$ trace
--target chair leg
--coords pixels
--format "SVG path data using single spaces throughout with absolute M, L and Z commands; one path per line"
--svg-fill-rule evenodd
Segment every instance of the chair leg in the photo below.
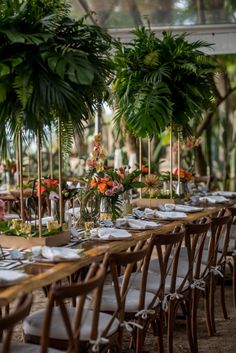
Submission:
M 162 309 L 160 309 L 159 317 L 158 318 L 157 317 L 155 321 L 157 328 L 158 344 L 159 349 L 159 353 L 164 353 L 164 348 L 163 337 L 163 333 L 164 317 L 163 313 L 164 314 Z
M 209 336 L 213 336 L 214 335 L 214 331 L 211 323 L 210 306 L 210 284 L 208 283 L 205 289 L 204 303 L 205 305 L 205 314 L 207 326 L 207 328 Z
M 228 319 L 229 318 L 227 312 L 225 297 L 225 275 L 224 277 L 220 277 L 220 281 L 221 297 L 221 305 L 224 318 L 224 319 Z M 225 272 L 225 268 L 223 268 L 223 275 Z
M 186 300 L 185 307 L 186 305 L 186 326 L 187 336 L 189 343 L 191 353 L 195 353 L 195 349 L 193 341 L 192 324 L 191 326 L 192 317 L 191 304 L 190 300 Z
M 196 288 L 194 288 L 192 294 L 192 305 L 191 312 L 192 310 L 191 317 L 192 336 L 194 348 L 195 353 L 198 353 L 198 346 L 197 327 L 197 314 L 199 299 L 200 294 L 198 289 Z
M 236 256 L 233 256 L 233 295 L 234 307 L 236 310 Z
M 216 332 L 215 317 L 215 300 L 216 282 L 215 275 L 213 274 L 211 274 L 210 283 L 210 315 L 211 325 L 213 332 L 213 336 Z
M 175 314 L 175 300 L 170 300 L 168 304 L 169 305 L 168 310 L 168 319 L 167 330 L 167 347 L 168 353 L 173 353 L 173 342 L 174 332 Z

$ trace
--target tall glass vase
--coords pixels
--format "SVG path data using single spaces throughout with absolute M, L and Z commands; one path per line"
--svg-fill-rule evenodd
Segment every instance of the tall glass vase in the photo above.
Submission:
M 101 197 L 100 206 L 100 221 L 111 220 L 112 220 L 112 200 L 108 197 Z

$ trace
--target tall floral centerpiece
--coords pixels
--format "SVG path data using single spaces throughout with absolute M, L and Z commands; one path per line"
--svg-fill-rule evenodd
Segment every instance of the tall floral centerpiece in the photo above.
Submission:
M 105 30 L 95 25 L 87 25 L 83 18 L 78 20 L 70 17 L 70 6 L 66 0 L 23 0 L 12 1 L 2 0 L 0 11 L 0 132 L 0 152 L 6 152 L 7 135 L 18 141 L 20 160 L 21 217 L 24 221 L 22 157 L 22 135 L 29 130 L 37 139 L 38 178 L 39 188 L 42 181 L 42 173 L 41 166 L 43 137 L 46 133 L 46 129 L 55 123 L 58 133 L 58 162 L 60 214 L 60 225 L 63 221 L 62 184 L 62 135 L 82 134 L 85 125 L 92 117 L 97 108 L 105 98 L 107 91 L 107 85 L 112 69 L 110 54 L 112 40 Z M 39 236 L 41 236 L 42 232 L 41 196 L 38 200 Z
M 199 41 L 188 42 L 186 34 L 174 35 L 170 32 L 163 32 L 163 36 L 160 40 L 149 28 L 140 27 L 133 31 L 134 39 L 127 45 L 117 42 L 114 60 L 116 71 L 113 87 L 113 94 L 116 113 L 114 118 L 118 129 L 123 126 L 138 138 L 158 138 L 166 129 L 170 128 L 170 187 L 172 191 L 172 133 L 177 133 L 181 129 L 183 136 L 191 135 L 191 121 L 201 119 L 202 113 L 211 105 L 214 95 L 213 80 L 215 67 L 211 60 L 200 49 L 211 46 L 207 43 Z M 148 157 L 151 158 L 151 152 Z
M 101 146 L 101 134 L 97 134 L 94 138 L 92 145 L 92 150 L 90 158 L 87 162 L 89 169 L 88 173 L 86 177 L 88 188 L 89 190 L 93 190 L 98 196 L 100 200 L 100 220 L 112 219 L 113 221 L 118 216 L 120 216 L 123 212 L 123 201 L 125 193 L 133 188 L 138 188 L 143 187 L 143 184 L 137 180 L 141 172 L 140 170 L 135 170 L 130 173 L 124 168 L 120 168 L 117 170 L 105 167 L 106 153 L 105 149 Z

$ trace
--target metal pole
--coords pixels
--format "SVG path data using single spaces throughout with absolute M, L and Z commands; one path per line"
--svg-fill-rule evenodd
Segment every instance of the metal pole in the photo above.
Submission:
M 37 133 L 37 150 L 38 168 L 38 221 L 39 233 L 39 237 L 43 236 L 42 235 L 42 202 L 41 195 L 42 177 L 42 161 L 41 144 L 41 140 L 40 131 L 38 128 Z
M 20 170 L 19 166 L 20 168 L 19 155 L 19 132 L 16 136 L 16 164 L 17 180 L 17 185 L 20 185 Z
M 177 155 L 178 171 L 178 185 L 177 189 L 179 194 L 180 194 L 180 150 L 181 134 L 180 129 L 178 129 L 178 140 L 177 151 Z
M 20 210 L 21 218 L 24 222 L 25 217 L 24 216 L 24 207 L 23 190 L 23 164 L 22 147 L 22 133 L 21 129 L 18 133 L 18 146 L 19 154 L 18 152 L 19 164 L 19 176 L 20 194 Z
M 52 135 L 51 126 L 50 128 L 50 143 L 49 150 L 50 148 L 49 155 L 49 162 L 50 174 L 50 178 L 53 179 L 53 156 L 52 147 L 53 149 Z
M 139 138 L 139 167 L 141 171 L 142 169 L 142 140 L 143 139 Z M 141 188 L 139 189 L 140 195 L 140 200 L 142 197 L 142 190 Z M 142 177 L 141 173 L 139 178 L 140 182 L 142 181 Z
M 152 174 L 151 173 L 151 140 L 152 139 L 148 138 L 148 175 Z
M 63 209 L 62 190 L 62 150 L 61 131 L 61 121 L 59 117 L 58 120 L 58 164 L 59 172 L 58 170 L 59 176 L 59 222 L 61 228 L 63 224 Z
M 173 168 L 173 153 L 172 148 L 173 150 L 172 137 L 172 131 L 173 127 L 172 122 L 171 120 L 170 127 L 170 197 L 172 200 L 173 194 L 173 178 L 172 174 Z

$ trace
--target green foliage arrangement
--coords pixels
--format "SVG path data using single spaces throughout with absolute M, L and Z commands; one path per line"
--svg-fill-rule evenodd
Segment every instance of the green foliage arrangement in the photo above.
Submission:
M 213 98 L 213 81 L 215 66 L 211 61 L 200 49 L 211 45 L 203 41 L 187 42 L 186 34 L 174 35 L 169 32 L 163 32 L 163 38 L 159 40 L 150 29 L 139 27 L 134 30 L 134 39 L 126 46 L 119 42 L 116 45 L 115 61 L 116 71 L 113 87 L 113 96 L 116 102 L 115 122 L 119 127 L 123 118 L 126 126 L 136 137 L 150 137 L 161 134 L 172 121 L 175 126 L 181 126 L 184 132 L 190 132 L 189 121 L 194 118 L 200 119 L 202 114 L 210 105 Z
M 0 14 L 0 123 L 1 127 L 0 134 L 0 150 L 4 150 L 6 146 L 6 128 L 9 135 L 13 135 L 21 128 L 35 132 L 38 128 L 42 130 L 44 126 L 49 126 L 56 117 L 60 117 L 63 130 L 68 131 L 67 126 L 73 126 L 73 132 L 82 133 L 84 125 L 92 115 L 96 107 L 104 98 L 107 92 L 108 78 L 112 70 L 112 63 L 110 59 L 110 52 L 112 41 L 111 37 L 99 26 L 85 24 L 84 19 L 76 20 L 69 17 L 69 7 L 64 0 L 2 0 Z

